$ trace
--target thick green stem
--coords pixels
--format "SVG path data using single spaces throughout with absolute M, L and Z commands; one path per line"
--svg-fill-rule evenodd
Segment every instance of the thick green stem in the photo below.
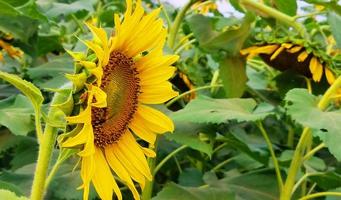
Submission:
M 35 174 L 31 191 L 31 200 L 42 200 L 44 195 L 45 190 L 45 184 L 47 173 L 48 168 L 55 142 L 55 138 L 57 134 L 57 129 L 48 125 L 47 125 L 44 132 L 43 139 L 40 144 L 38 158 Z
M 143 190 L 141 199 L 144 200 L 150 200 L 152 196 L 152 193 L 154 181 L 148 181 L 147 179 L 146 184 Z M 152 158 L 148 159 L 148 162 L 150 170 L 153 172 L 155 167 L 156 162 L 156 158 Z
M 40 113 L 35 113 L 35 125 L 36 131 L 38 142 L 40 145 L 42 140 L 43 136 L 42 129 L 41 121 L 41 117 Z
M 240 3 L 245 6 L 246 9 L 253 11 L 255 11 L 261 15 L 264 15 L 272 17 L 285 24 L 294 28 L 299 32 L 301 36 L 305 37 L 307 36 L 306 33 L 305 29 L 303 25 L 297 22 L 295 17 L 291 17 L 277 10 L 259 2 L 252 0 L 240 0 Z
M 280 200 L 290 200 L 295 182 L 297 173 L 301 165 L 303 160 L 303 156 L 305 148 L 311 133 L 310 134 L 310 129 L 306 127 L 303 131 L 299 141 L 296 147 L 291 164 L 289 170 L 287 178 L 281 193 L 281 197 Z
M 274 150 L 272 146 L 272 144 L 268 135 L 262 124 L 262 122 L 258 122 L 257 125 L 261 132 L 268 146 L 268 148 L 270 152 L 273 162 L 277 178 L 278 186 L 279 186 L 279 190 L 281 191 L 283 187 L 283 182 L 281 174 L 280 169 L 277 158 L 276 157 Z
M 169 47 L 172 49 L 174 48 L 177 34 L 179 30 L 181 24 L 184 18 L 186 13 L 190 8 L 196 1 L 192 0 L 184 6 L 177 15 L 173 24 L 173 25 L 170 30 L 168 40 Z

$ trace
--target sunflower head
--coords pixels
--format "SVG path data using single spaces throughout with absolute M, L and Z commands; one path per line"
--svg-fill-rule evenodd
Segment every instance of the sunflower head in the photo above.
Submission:
M 68 124 L 66 128 L 70 131 L 62 135 L 59 140 L 62 148 L 76 148 L 80 149 L 78 154 L 81 159 L 81 174 L 83 182 L 84 199 L 88 199 L 89 187 L 91 182 L 102 199 L 111 199 L 114 192 L 118 199 L 123 199 L 120 190 L 112 174 L 115 173 L 127 186 L 132 191 L 135 200 L 140 198 L 134 182 L 138 183 L 143 190 L 145 179 L 151 180 L 152 176 L 145 157 L 156 156 L 152 150 L 140 145 L 135 138 L 140 138 L 153 146 L 157 134 L 174 131 L 173 122 L 161 112 L 149 106 L 149 104 L 161 104 L 177 95 L 168 79 L 174 75 L 175 68 L 171 66 L 179 57 L 175 55 L 164 55 L 162 51 L 165 42 L 166 32 L 162 20 L 157 17 L 161 9 L 154 10 L 146 15 L 140 0 L 134 6 L 131 0 L 126 1 L 127 8 L 122 21 L 119 15 L 114 15 L 115 27 L 112 35 L 108 38 L 106 32 L 101 28 L 96 27 L 91 24 L 86 24 L 93 35 L 93 40 L 83 41 L 89 49 L 86 53 L 68 51 L 75 61 L 76 74 L 66 75 L 73 83 L 75 102 L 79 102 L 79 107 L 73 111 L 74 115 L 66 117 Z
M 336 72 L 333 70 L 335 65 L 332 61 L 332 58 L 327 55 L 323 52 L 312 46 L 309 46 L 300 42 L 296 43 L 293 41 L 287 41 L 280 43 L 263 43 L 241 50 L 240 52 L 242 56 L 246 56 L 247 59 L 251 59 L 256 56 L 258 56 L 266 63 L 270 66 L 276 69 L 281 71 L 285 71 L 290 70 L 295 72 L 308 78 L 312 78 L 316 82 L 320 82 L 324 75 L 330 85 L 335 81 Z

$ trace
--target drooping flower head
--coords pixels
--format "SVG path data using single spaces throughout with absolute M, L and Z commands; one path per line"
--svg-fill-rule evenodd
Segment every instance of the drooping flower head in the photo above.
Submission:
M 330 63 L 316 52 L 312 51 L 301 44 L 297 44 L 289 42 L 282 43 L 275 43 L 258 45 L 247 48 L 240 51 L 241 55 L 246 56 L 248 60 L 256 56 L 260 56 L 264 62 L 265 62 L 270 66 L 281 71 L 292 70 L 296 72 L 309 78 L 311 77 L 315 82 L 320 82 L 324 74 L 329 84 L 332 84 L 335 80 L 335 74 L 330 67 L 331 63 Z
M 139 199 L 139 194 L 134 184 L 136 181 L 142 190 L 146 179 L 151 180 L 152 176 L 145 157 L 152 157 L 156 155 L 153 151 L 140 145 L 136 140 L 135 135 L 150 144 L 154 144 L 157 134 L 173 131 L 174 127 L 173 122 L 163 113 L 147 105 L 150 104 L 161 104 L 177 95 L 168 79 L 172 77 L 175 70 L 171 65 L 179 58 L 175 55 L 163 55 L 162 51 L 166 37 L 166 30 L 163 26 L 163 21 L 158 18 L 160 10 L 159 8 L 146 15 L 140 0 L 134 6 L 132 0 L 126 0 L 127 9 L 122 20 L 116 13 L 114 17 L 115 27 L 112 35 L 108 38 L 104 29 L 87 24 L 94 37 L 92 41 L 83 41 L 89 49 L 88 53 L 74 52 L 69 51 L 76 62 L 76 74 L 66 76 L 74 83 L 74 92 L 78 94 L 81 105 L 78 114 L 66 118 L 69 125 L 75 124 L 75 128 L 62 136 L 61 145 L 64 148 L 81 147 L 81 151 L 77 154 L 81 157 L 81 175 L 83 183 L 84 199 L 88 198 L 90 184 L 92 183 L 101 199 L 106 200 L 112 199 L 114 192 L 118 199 L 123 199 L 120 190 L 114 178 L 113 172 L 123 181 L 131 191 L 135 199 Z

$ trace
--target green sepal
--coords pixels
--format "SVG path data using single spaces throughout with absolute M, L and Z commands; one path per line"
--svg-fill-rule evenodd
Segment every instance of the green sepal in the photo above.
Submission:
M 65 77 L 70 80 L 73 84 L 73 90 L 75 94 L 77 92 L 84 88 L 85 84 L 87 80 L 88 76 L 86 72 L 82 71 L 81 73 L 77 74 L 66 74 Z

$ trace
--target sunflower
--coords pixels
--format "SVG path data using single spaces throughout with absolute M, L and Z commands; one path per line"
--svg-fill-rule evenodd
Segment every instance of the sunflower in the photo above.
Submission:
M 23 54 L 23 52 L 21 50 L 15 47 L 14 47 L 10 44 L 1 39 L 0 40 L 0 48 L 4 50 L 11 58 L 16 58 L 14 57 L 21 58 Z M 0 52 L 0 61 L 4 60 L 3 59 L 3 55 L 1 51 Z
M 174 130 L 173 122 L 163 113 L 147 105 L 150 104 L 161 104 L 179 94 L 172 89 L 172 84 L 167 80 L 173 76 L 176 68 L 171 66 L 179 57 L 175 55 L 163 55 L 162 50 L 165 42 L 167 30 L 163 27 L 163 22 L 158 17 L 161 9 L 156 9 L 146 15 L 140 0 L 136 2 L 134 8 L 131 0 L 126 0 L 126 9 L 122 21 L 116 13 L 114 17 L 115 27 L 113 35 L 108 38 L 104 29 L 87 24 L 94 37 L 92 41 L 82 41 L 89 49 L 87 53 L 67 51 L 74 58 L 77 73 L 67 76 L 74 84 L 74 98 L 78 97 L 80 108 L 74 110 L 75 115 L 66 117 L 69 127 L 74 127 L 71 131 L 63 134 L 60 141 L 62 148 L 80 148 L 79 155 L 81 159 L 81 171 L 83 198 L 87 200 L 91 182 L 102 200 L 111 200 L 114 192 L 118 199 L 122 199 L 122 195 L 114 177 L 113 172 L 129 188 L 133 195 L 134 199 L 140 199 L 135 182 L 143 189 L 145 184 L 145 180 L 151 180 L 152 176 L 145 157 L 155 157 L 155 151 L 140 145 L 136 140 L 135 135 L 153 146 L 156 139 L 156 135 Z
M 264 62 L 265 62 L 270 66 L 281 71 L 292 70 L 296 72 L 309 78 L 311 77 L 315 82 L 319 82 L 324 74 L 329 84 L 332 84 L 335 80 L 335 74 L 334 74 L 326 61 L 311 51 L 309 51 L 303 46 L 298 44 L 288 43 L 275 43 L 271 44 L 268 44 L 256 46 L 252 46 L 248 48 L 240 50 L 241 55 L 246 56 L 247 59 L 250 59 L 256 56 L 260 56 Z
M 200 14 L 204 14 L 202 15 L 209 13 L 212 9 L 212 11 L 217 10 L 217 6 L 215 2 L 209 1 L 199 1 L 195 3 L 194 3 L 192 7 L 193 10 L 198 10 L 196 11 Z

